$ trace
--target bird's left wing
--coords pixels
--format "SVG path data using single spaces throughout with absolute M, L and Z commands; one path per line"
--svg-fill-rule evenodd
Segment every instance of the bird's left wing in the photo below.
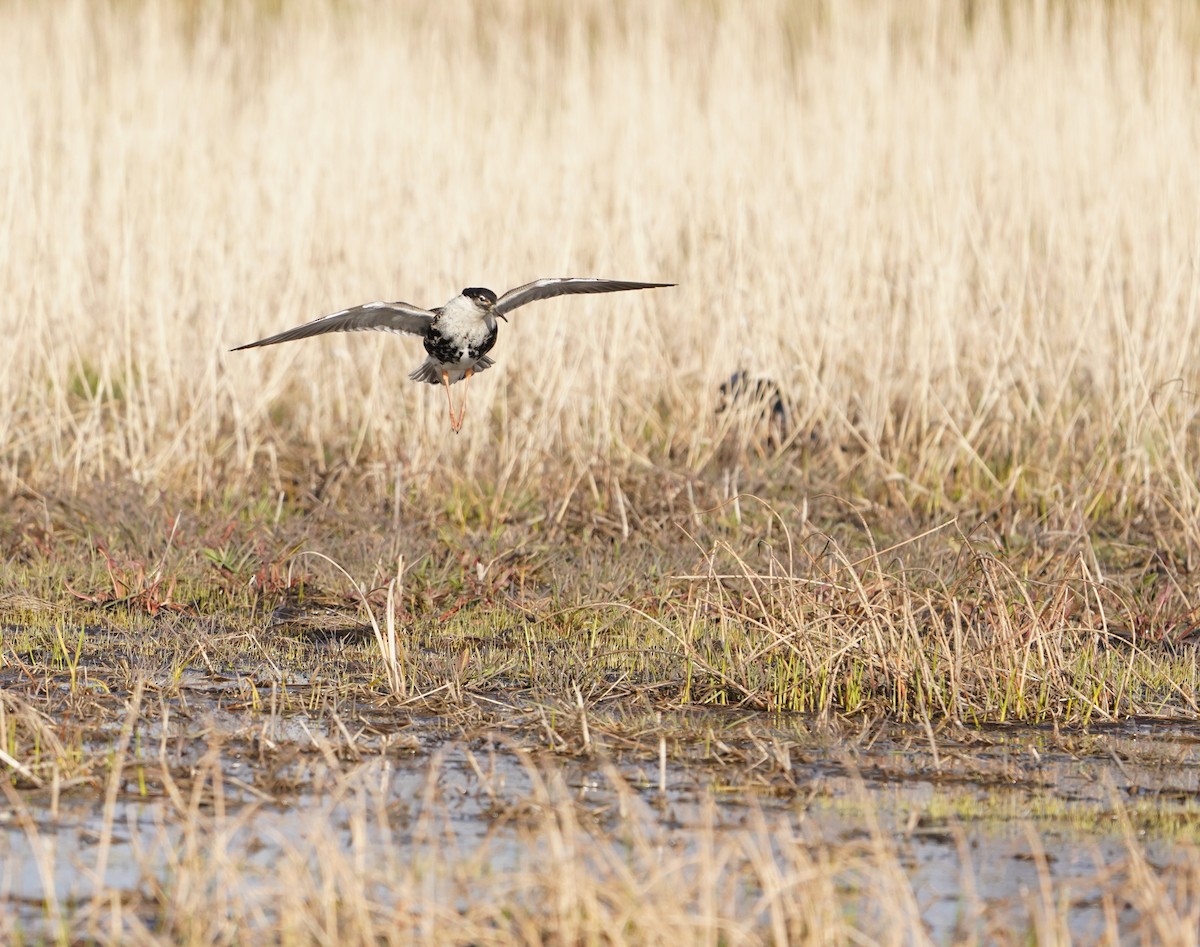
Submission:
M 366 331 L 372 330 L 423 336 L 434 317 L 431 312 L 403 302 L 373 302 L 328 315 L 294 328 L 263 339 L 234 348 L 233 351 L 307 338 L 331 332 Z
M 598 278 L 543 278 L 510 290 L 498 299 L 492 311 L 498 316 L 502 316 L 530 302 L 570 294 L 606 293 L 619 291 L 669 287 L 676 284 L 623 281 Z

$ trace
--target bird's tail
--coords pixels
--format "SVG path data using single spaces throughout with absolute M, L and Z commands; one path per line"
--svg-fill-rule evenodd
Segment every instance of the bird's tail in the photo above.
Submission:
M 443 365 L 431 357 L 427 357 L 425 361 L 415 370 L 409 374 L 409 378 L 418 383 L 423 382 L 435 385 L 441 385 Z M 473 366 L 473 371 L 477 373 L 491 367 L 495 362 L 486 355 L 480 357 Z M 461 380 L 464 376 L 464 372 L 457 367 L 449 370 L 450 384 Z

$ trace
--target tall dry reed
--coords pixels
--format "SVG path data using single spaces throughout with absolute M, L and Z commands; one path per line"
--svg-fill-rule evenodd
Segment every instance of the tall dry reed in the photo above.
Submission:
M 956 477 L 998 490 L 1075 491 L 1079 509 L 1165 498 L 1184 524 L 1200 503 L 1187 457 L 1195 442 L 1200 338 L 1197 16 L 1187 4 L 885 4 L 526 2 L 216 4 L 12 0 L 0 6 L 0 463 L 10 487 L 121 477 L 206 487 L 274 475 L 281 454 L 320 464 L 404 461 L 411 476 L 481 475 L 526 488 L 599 458 L 703 468 L 718 443 L 717 384 L 739 366 L 770 375 L 795 399 L 797 428 L 818 425 L 829 443 L 863 452 L 869 473 L 926 491 Z M 537 304 L 503 327 L 495 369 L 472 382 L 472 410 L 462 436 L 448 434 L 441 395 L 404 378 L 421 357 L 419 341 L 349 335 L 231 355 L 229 347 L 355 303 L 384 297 L 437 306 L 465 285 L 509 286 L 541 275 L 598 275 L 679 282 L 673 291 Z

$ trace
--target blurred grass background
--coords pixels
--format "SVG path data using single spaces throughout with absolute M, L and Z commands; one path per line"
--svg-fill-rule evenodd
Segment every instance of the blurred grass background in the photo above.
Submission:
M 33 2 L 0 3 L 0 334 L 0 471 L 10 489 L 61 487 L 127 476 L 145 484 L 256 489 L 286 456 L 302 466 L 403 462 L 411 483 L 472 475 L 536 490 L 540 481 L 602 461 L 700 472 L 714 465 L 728 424 L 714 413 L 719 382 L 741 367 L 771 376 L 797 404 L 794 430 L 821 434 L 809 470 L 847 491 L 885 482 L 909 503 L 953 506 L 961 497 L 1015 497 L 1128 516 L 1152 506 L 1189 532 L 1198 497 L 1191 464 L 1197 413 L 1197 40 L 1200 15 L 1191 4 L 669 2 L 360 3 L 341 0 L 210 4 L 152 0 Z M 461 437 L 448 434 L 441 395 L 404 378 L 422 357 L 419 341 L 351 335 L 232 355 L 229 347 L 359 302 L 383 298 L 436 306 L 468 284 L 502 289 L 542 275 L 594 275 L 679 282 L 663 293 L 544 303 L 524 311 L 500 334 L 496 369 L 472 383 L 472 416 Z

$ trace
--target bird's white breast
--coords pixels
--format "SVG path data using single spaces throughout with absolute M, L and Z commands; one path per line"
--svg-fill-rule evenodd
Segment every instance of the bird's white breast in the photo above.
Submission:
M 491 331 L 486 316 L 473 301 L 462 296 L 458 296 L 443 306 L 437 320 L 437 328 L 445 338 L 452 340 L 462 347 L 464 360 L 467 349 L 477 347 L 483 343 Z

